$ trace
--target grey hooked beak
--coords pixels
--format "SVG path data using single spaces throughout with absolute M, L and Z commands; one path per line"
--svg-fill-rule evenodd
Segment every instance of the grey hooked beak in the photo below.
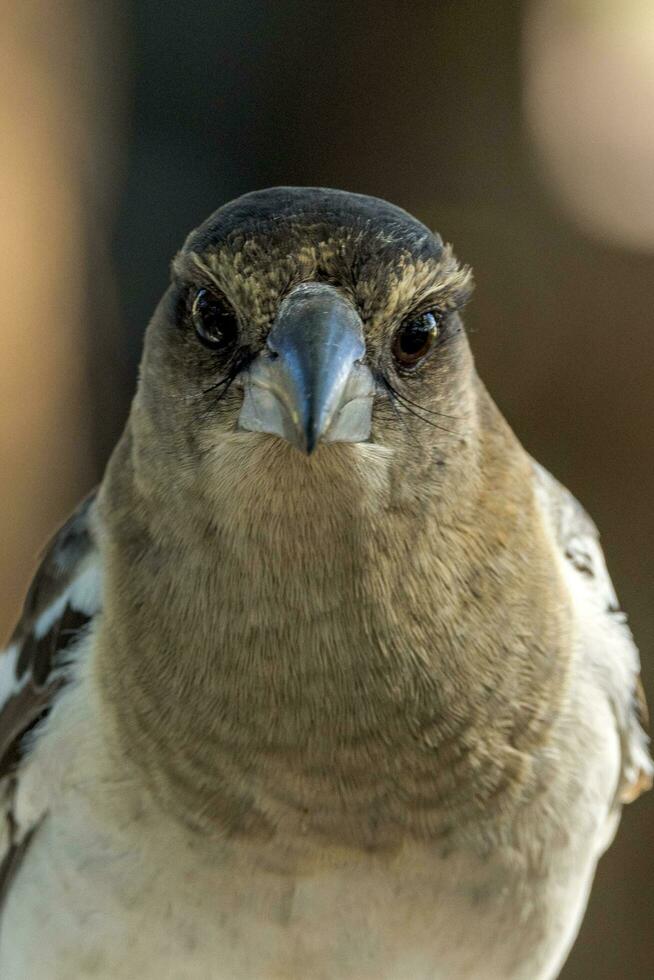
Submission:
M 374 381 L 370 370 L 360 362 L 366 352 L 361 320 L 351 303 L 332 286 L 320 283 L 307 283 L 296 287 L 284 300 L 268 337 L 266 348 L 251 364 L 243 378 L 245 393 L 239 419 L 240 429 L 279 435 L 304 453 L 311 454 L 319 442 L 362 442 L 370 438 Z

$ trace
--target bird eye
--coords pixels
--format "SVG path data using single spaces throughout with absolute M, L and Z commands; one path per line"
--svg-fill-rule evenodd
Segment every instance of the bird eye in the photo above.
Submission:
M 191 309 L 191 317 L 197 336 L 204 345 L 213 349 L 226 350 L 235 344 L 238 334 L 238 325 L 234 313 L 217 297 L 211 294 L 207 289 L 201 288 L 196 292 Z
M 393 354 L 396 361 L 401 367 L 411 367 L 415 365 L 426 356 L 439 336 L 442 318 L 441 314 L 436 311 L 428 311 L 405 320 L 394 336 L 392 347 Z

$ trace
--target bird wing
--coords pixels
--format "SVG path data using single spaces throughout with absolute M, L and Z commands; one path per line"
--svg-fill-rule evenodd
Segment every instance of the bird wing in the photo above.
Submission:
M 645 732 L 648 726 L 648 714 L 640 672 L 639 655 L 618 600 L 606 566 L 597 528 L 590 517 L 575 497 L 542 467 L 534 461 L 537 492 L 555 536 L 575 595 L 583 595 L 584 609 L 590 613 L 594 626 L 593 635 L 601 639 L 600 650 L 590 652 L 598 658 L 598 672 L 607 691 L 616 717 L 622 749 L 622 770 L 616 799 L 623 803 L 631 802 L 651 787 L 654 770 L 648 749 L 649 740 Z M 606 664 L 607 654 L 612 662 Z
M 21 772 L 33 741 L 30 737 L 50 711 L 58 693 L 67 682 L 72 653 L 77 640 L 100 609 L 100 563 L 91 528 L 95 496 L 91 495 L 79 507 L 50 542 L 27 595 L 22 614 L 6 650 L 0 654 L 0 910 L 10 882 L 28 846 L 37 822 L 30 826 L 20 825 L 15 812 Z

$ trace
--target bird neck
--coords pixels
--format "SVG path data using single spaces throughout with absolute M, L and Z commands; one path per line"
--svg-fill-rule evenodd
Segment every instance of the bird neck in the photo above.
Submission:
M 433 505 L 389 507 L 388 482 L 378 478 L 362 490 L 356 468 L 298 469 L 281 491 L 263 493 L 251 485 L 222 498 L 223 511 L 188 508 L 184 516 L 139 495 L 136 482 L 115 496 L 105 518 L 108 529 L 105 551 L 110 594 L 98 642 L 98 676 L 123 752 L 135 763 L 164 805 L 205 830 L 273 837 L 282 826 L 291 834 L 315 835 L 380 847 L 406 834 L 439 836 L 463 818 L 481 817 L 534 789 L 533 757 L 544 741 L 558 710 L 565 671 L 566 613 L 531 491 L 526 456 L 515 450 L 499 465 L 505 431 L 481 449 L 488 474 L 454 510 Z M 125 486 L 126 464 L 115 488 Z

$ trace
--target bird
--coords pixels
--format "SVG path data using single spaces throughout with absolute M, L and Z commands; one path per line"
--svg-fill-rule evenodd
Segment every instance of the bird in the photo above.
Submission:
M 136 392 L 125 428 L 98 486 L 50 541 L 0 665 L 0 976 L 5 980 L 133 979 L 212 980 L 546 980 L 557 976 L 580 927 L 598 859 L 614 838 L 622 809 L 653 782 L 638 653 L 609 577 L 595 525 L 575 498 L 525 451 L 478 376 L 461 314 L 473 290 L 472 272 L 437 234 L 401 208 L 374 197 L 324 188 L 280 187 L 254 191 L 224 205 L 188 236 L 172 263 L 170 282 L 148 326 Z

